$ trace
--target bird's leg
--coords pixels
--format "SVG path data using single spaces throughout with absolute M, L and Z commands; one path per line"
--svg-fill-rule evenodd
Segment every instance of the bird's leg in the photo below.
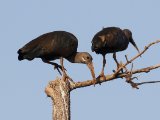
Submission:
M 117 70 L 119 67 L 119 63 L 116 57 L 116 53 L 113 53 L 113 58 L 117 65 Z
M 63 57 L 61 57 L 60 60 L 61 68 L 62 66 L 63 78 L 64 80 L 68 80 L 69 79 L 71 83 L 75 83 L 74 82 L 66 73 L 63 63 Z
M 117 70 L 121 67 L 122 63 L 119 63 L 116 57 L 116 53 L 113 53 L 113 58 L 117 65 Z M 123 69 L 121 69 L 122 74 L 123 73 Z
M 61 66 L 56 63 L 52 62 L 42 59 L 43 62 L 50 64 L 54 66 L 54 69 L 58 69 L 56 70 L 58 71 L 61 76 L 63 74 L 60 72 L 60 68 L 62 71 L 62 66 Z
M 104 69 L 106 62 L 105 55 L 101 55 L 103 56 L 103 64 L 101 72 L 99 76 L 97 77 L 103 77 L 103 79 L 107 79 L 106 78 L 104 74 Z

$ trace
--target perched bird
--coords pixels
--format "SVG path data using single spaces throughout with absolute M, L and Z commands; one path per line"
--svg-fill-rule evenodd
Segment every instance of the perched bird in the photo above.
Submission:
M 113 53 L 113 57 L 117 65 L 117 70 L 119 66 L 119 64 L 116 58 L 116 52 L 122 51 L 126 49 L 127 49 L 129 42 L 136 48 L 139 53 L 139 50 L 137 46 L 132 37 L 132 32 L 130 30 L 126 29 L 123 30 L 117 27 L 109 27 L 107 28 L 103 28 L 102 30 L 95 34 L 95 36 L 93 38 L 91 44 L 92 42 L 92 48 L 91 46 L 92 52 L 96 52 L 98 54 L 102 54 L 103 58 L 103 65 L 102 70 L 100 74 L 100 77 L 104 77 L 104 67 L 106 63 L 105 55 L 109 53 Z
M 78 42 L 77 38 L 71 33 L 64 31 L 55 31 L 53 32 L 47 33 L 40 36 L 34 39 L 28 43 L 23 47 L 19 49 L 17 53 L 19 54 L 18 59 L 19 61 L 26 59 L 30 61 L 34 59 L 35 58 L 41 58 L 43 62 L 53 65 L 58 71 L 61 75 L 61 73 L 59 69 L 61 69 L 63 73 L 63 77 L 64 75 L 66 79 L 68 77 L 63 66 L 63 58 L 67 59 L 69 62 L 74 63 L 79 63 L 86 64 L 89 68 L 91 72 L 92 76 L 94 80 L 96 79 L 95 76 L 94 69 L 92 61 L 92 57 L 89 53 L 85 52 L 77 52 Z M 60 61 L 61 65 L 58 65 L 58 64 L 50 61 L 54 60 L 56 59 L 60 59 Z

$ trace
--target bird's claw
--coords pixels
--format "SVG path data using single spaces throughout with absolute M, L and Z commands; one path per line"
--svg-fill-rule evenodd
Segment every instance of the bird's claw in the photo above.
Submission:
M 97 80 L 93 79 L 93 85 L 95 86 L 97 82 Z
M 104 74 L 105 73 L 101 73 L 97 78 L 100 80 L 105 80 L 106 78 Z
M 64 71 L 63 76 L 63 80 L 69 80 L 70 83 L 74 84 L 75 82 L 71 79 L 73 78 L 70 78 Z
M 57 64 L 55 65 L 54 66 L 54 70 L 57 69 L 57 71 L 58 71 L 61 76 L 63 74 L 61 73 L 62 69 L 62 66 Z M 65 68 L 63 69 L 67 71 Z M 60 70 L 61 68 L 61 71 Z
M 101 73 L 95 80 L 93 80 L 94 87 L 97 82 L 100 86 L 101 84 L 101 80 L 105 80 L 106 78 L 104 74 L 105 73 Z
M 97 82 L 100 86 L 101 84 L 99 77 L 98 79 L 94 79 L 93 82 L 94 87 L 95 86 Z
M 120 67 L 121 69 L 121 73 L 125 73 L 123 71 L 123 66 L 125 65 L 121 62 L 117 64 L 117 69 L 118 71 Z M 117 70 L 113 70 L 114 74 L 116 71 Z
M 124 73 L 123 68 L 124 68 L 124 64 L 121 62 L 120 62 L 117 69 L 122 68 L 121 71 L 121 73 Z
M 62 74 L 59 69 L 59 68 L 54 67 L 54 69 L 58 69 L 56 70 L 58 71 L 61 76 Z

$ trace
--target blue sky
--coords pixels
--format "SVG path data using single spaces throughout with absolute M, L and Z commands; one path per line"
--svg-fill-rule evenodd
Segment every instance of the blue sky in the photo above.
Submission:
M 118 27 L 130 29 L 133 33 L 133 37 L 139 48 L 141 51 L 145 45 L 160 38 L 160 22 L 159 6 L 160 2 L 157 0 L 122 0 L 118 1 L 114 0 L 70 0 L 66 1 L 58 0 L 29 0 L 25 1 L 21 0 L 16 0 L 12 1 L 6 0 L 0 0 L 0 19 L 1 45 L 0 50 L 1 58 L 0 67 L 1 65 L 0 103 L 0 119 L 3 120 L 38 120 L 51 119 L 52 109 L 50 98 L 47 98 L 44 92 L 45 87 L 49 81 L 54 79 L 59 75 L 57 71 L 54 71 L 52 66 L 43 63 L 40 59 L 36 59 L 31 62 L 24 60 L 26 61 L 19 62 L 17 58 L 17 50 L 25 44 L 36 37 L 44 33 L 57 30 L 64 30 L 75 34 L 79 41 L 78 51 L 87 51 L 93 56 L 96 75 L 99 75 L 102 65 L 102 56 L 96 54 L 91 52 L 91 41 L 95 33 L 102 29 L 102 27 L 116 26 Z M 105 83 L 100 86 L 93 87 L 93 86 L 81 89 L 74 90 L 71 94 L 71 114 L 72 120 L 92 120 L 104 120 L 108 119 L 115 120 L 119 119 L 128 120 L 142 119 L 149 120 L 160 120 L 160 92 L 159 94 L 160 84 L 153 84 L 141 86 L 139 90 L 132 89 L 125 81 L 124 79 L 118 79 L 114 81 Z M 139 59 L 134 62 L 134 69 L 156 64 L 160 61 L 160 56 L 158 52 L 160 50 L 159 45 L 155 45 Z M 85 65 L 77 64 L 72 64 L 65 60 L 65 68 L 67 68 L 69 75 L 76 81 L 83 81 L 91 78 L 90 72 Z M 159 77 L 160 70 L 158 69 L 146 74 L 141 74 L 138 79 L 142 81 L 156 80 L 160 80 Z M 125 61 L 124 57 L 125 53 L 130 58 L 137 54 L 137 52 L 130 44 L 126 51 L 117 54 L 119 61 Z M 107 63 L 105 70 L 105 74 L 110 74 L 116 66 L 112 58 L 111 54 L 106 55 Z M 57 59 L 56 63 L 60 63 Z

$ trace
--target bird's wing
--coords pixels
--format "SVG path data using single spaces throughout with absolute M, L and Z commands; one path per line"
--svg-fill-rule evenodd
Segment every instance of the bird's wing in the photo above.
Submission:
M 24 56 L 24 59 L 34 59 L 34 58 L 42 56 L 50 52 L 49 51 L 50 46 L 48 49 L 49 44 L 49 40 L 51 37 L 52 36 L 48 33 L 46 34 L 44 34 L 34 39 L 25 45 L 20 49 L 19 49 L 18 53 L 19 51 L 19 55 L 20 53 L 23 58 Z

